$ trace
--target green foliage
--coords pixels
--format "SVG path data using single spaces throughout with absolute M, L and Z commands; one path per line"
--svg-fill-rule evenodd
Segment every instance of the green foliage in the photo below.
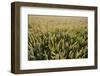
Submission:
M 71 59 L 86 58 L 88 57 L 87 40 L 88 42 L 87 38 L 88 40 L 87 35 L 87 31 L 86 27 L 80 27 L 77 29 L 69 29 L 71 28 L 62 29 L 56 28 L 54 31 L 50 30 L 52 31 L 43 32 L 38 30 L 38 32 L 29 32 L 28 35 L 28 59 L 31 60 L 48 60 L 63 59 Z

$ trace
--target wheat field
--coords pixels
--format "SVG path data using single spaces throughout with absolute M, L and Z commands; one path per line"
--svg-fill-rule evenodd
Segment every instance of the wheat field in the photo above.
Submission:
M 49 60 L 66 59 L 73 59 L 88 58 L 88 18 L 86 17 L 82 17 L 66 16 L 50 16 L 34 15 L 28 15 L 28 60 Z

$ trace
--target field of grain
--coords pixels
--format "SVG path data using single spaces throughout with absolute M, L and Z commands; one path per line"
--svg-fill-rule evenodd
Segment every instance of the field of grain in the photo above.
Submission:
M 62 17 L 64 16 L 50 16 L 34 15 L 29 15 L 28 18 L 28 60 L 48 60 L 65 59 L 75 59 L 84 58 L 88 58 L 88 21 L 87 23 L 88 19 L 87 17 L 78 17 L 66 16 Z

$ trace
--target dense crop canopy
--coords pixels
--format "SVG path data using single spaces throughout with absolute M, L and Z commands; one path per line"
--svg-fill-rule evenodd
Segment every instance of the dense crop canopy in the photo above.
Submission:
M 83 19 L 83 24 L 82 21 L 78 20 L 75 22 L 78 24 L 76 24 L 72 22 L 70 22 L 70 18 L 68 23 L 65 18 L 63 23 L 59 23 L 60 20 L 54 19 L 53 21 L 52 17 L 50 20 L 46 19 L 40 20 L 42 19 L 37 19 L 37 23 L 33 18 L 33 24 L 29 24 L 28 27 L 29 25 L 28 40 L 28 59 L 31 60 L 48 60 L 65 59 L 70 59 L 87 58 L 88 56 L 88 45 L 87 47 L 88 43 L 87 44 L 88 40 L 87 34 L 88 35 L 87 25 L 85 24 L 87 24 Z M 78 21 L 79 23 L 76 22 Z M 44 20 L 46 21 L 43 21 Z

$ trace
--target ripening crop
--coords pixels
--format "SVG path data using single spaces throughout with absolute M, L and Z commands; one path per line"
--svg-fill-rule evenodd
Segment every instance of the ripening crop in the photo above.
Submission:
M 29 15 L 28 18 L 28 60 L 48 60 L 65 59 L 72 59 L 87 58 L 88 56 L 88 31 L 87 18 L 85 17 L 71 17 L 65 16 L 67 17 L 53 16 L 41 16 Z

